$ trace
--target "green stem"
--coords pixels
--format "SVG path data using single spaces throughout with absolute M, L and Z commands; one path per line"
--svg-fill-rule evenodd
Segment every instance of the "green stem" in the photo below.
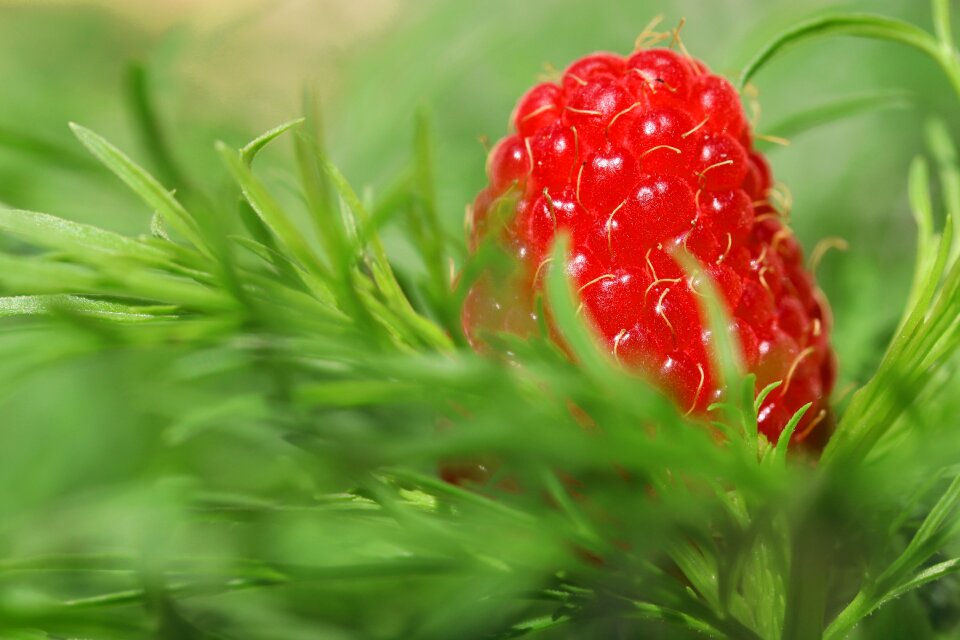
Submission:
M 946 45 L 952 48 L 953 41 L 950 14 L 949 0 L 932 0 L 932 10 L 935 32 L 937 39 L 942 45 Z
M 950 0 L 932 0 L 932 9 L 935 33 L 939 46 L 937 60 L 955 90 L 960 98 L 960 58 L 953 37 L 950 10 Z M 941 172 L 941 179 L 946 193 L 945 198 L 949 212 L 952 217 L 955 238 L 960 238 L 960 212 L 957 208 L 960 197 L 960 190 L 956 176 L 956 159 L 954 150 L 948 145 L 940 145 L 933 147 L 942 167 L 949 164 L 950 170 Z M 938 140 L 948 140 L 949 136 L 939 136 L 933 135 L 929 137 L 934 143 Z M 955 249 L 951 254 L 951 261 L 957 258 L 958 254 Z
M 958 58 L 956 49 L 950 44 L 949 49 L 945 48 L 938 49 L 936 53 L 933 57 L 947 76 L 956 94 L 960 99 L 960 60 Z
M 150 82 L 146 65 L 136 63 L 129 66 L 127 79 L 130 108 L 135 120 L 145 148 L 153 162 L 161 182 L 179 192 L 181 196 L 193 189 L 176 163 L 171 151 L 159 117 L 156 111 L 149 86 Z
M 798 528 L 792 545 L 790 574 L 782 640 L 819 640 L 823 631 L 829 564 L 828 560 L 824 555 L 824 550 L 830 548 L 830 540 L 824 538 L 825 527 L 820 522 L 816 504 Z
M 839 640 L 847 636 L 852 629 L 873 609 L 872 598 L 868 597 L 862 590 L 841 612 L 826 629 L 823 635 L 823 640 Z
M 953 40 L 951 22 L 949 0 L 932 0 L 932 10 L 934 25 L 935 37 L 927 34 L 923 42 L 915 43 L 918 49 L 922 51 L 935 60 L 944 72 L 959 99 L 960 97 L 960 60 Z
M 813 19 L 787 30 L 764 48 L 747 64 L 740 77 L 740 87 L 744 87 L 758 70 L 771 59 L 788 47 L 807 40 L 831 36 L 845 36 L 875 39 L 901 43 L 922 52 L 937 63 L 945 73 L 956 94 L 960 98 L 960 61 L 953 41 L 950 23 L 949 0 L 932 0 L 936 36 L 910 23 L 878 15 L 853 13 L 828 15 Z

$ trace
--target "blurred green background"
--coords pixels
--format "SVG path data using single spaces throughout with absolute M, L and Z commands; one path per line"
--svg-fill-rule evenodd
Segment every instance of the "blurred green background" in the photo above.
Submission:
M 215 186 L 227 182 L 212 145 L 218 138 L 237 146 L 270 127 L 300 115 L 303 88 L 315 87 L 321 97 L 330 153 L 356 187 L 383 190 L 410 161 L 415 113 L 424 106 L 433 119 L 439 203 L 448 229 L 459 234 L 465 206 L 485 183 L 483 142 L 504 136 L 514 100 L 542 74 L 593 50 L 630 51 L 637 33 L 658 13 L 671 26 L 685 16 L 684 42 L 693 54 L 731 77 L 774 34 L 806 17 L 829 9 L 864 10 L 897 16 L 929 28 L 928 6 L 913 0 L 846 2 L 778 0 L 657 1 L 487 0 L 286 0 L 104 0 L 100 2 L 7 1 L 0 2 L 0 203 L 94 223 L 128 233 L 147 233 L 151 212 L 86 157 L 66 126 L 71 120 L 90 127 L 150 166 L 131 111 L 128 85 L 130 64 L 144 64 L 173 155 L 195 183 Z M 128 495 L 124 483 L 158 470 L 198 471 L 224 486 L 279 490 L 306 481 L 290 471 L 280 451 L 269 465 L 260 465 L 245 446 L 257 438 L 238 426 L 235 451 L 226 443 L 165 451 L 159 433 L 193 402 L 192 383 L 218 367 L 214 356 L 197 356 L 172 387 L 148 384 L 158 367 L 169 367 L 175 354 L 110 354 L 42 367 L 46 353 L 69 352 L 75 335 L 31 335 L 3 324 L 0 328 L 0 549 L 21 554 L 62 544 L 61 532 L 74 527 L 77 547 L 100 536 L 146 546 L 137 510 L 142 486 Z M 837 236 L 849 242 L 849 251 L 828 253 L 817 273 L 836 313 L 834 341 L 842 363 L 840 388 L 867 379 L 899 317 L 909 284 L 915 236 L 906 198 L 907 165 L 923 149 L 923 119 L 953 112 L 953 98 L 938 70 L 918 53 L 887 44 L 833 40 L 792 50 L 766 67 L 756 79 L 762 109 L 758 132 L 795 113 L 869 90 L 903 88 L 911 94 L 912 108 L 870 113 L 816 129 L 769 151 L 776 177 L 788 185 L 794 197 L 793 227 L 809 252 L 821 238 Z M 282 189 L 293 174 L 288 144 L 266 150 L 259 171 Z M 302 540 L 335 539 L 334 533 L 293 528 L 260 533 L 263 543 L 302 549 Z M 69 498 L 80 494 L 104 511 L 73 517 Z M 185 546 L 221 551 L 222 540 L 198 538 Z M 52 512 L 38 508 L 63 499 Z M 149 494 L 161 505 L 167 494 Z M 89 347 L 77 338 L 78 353 Z

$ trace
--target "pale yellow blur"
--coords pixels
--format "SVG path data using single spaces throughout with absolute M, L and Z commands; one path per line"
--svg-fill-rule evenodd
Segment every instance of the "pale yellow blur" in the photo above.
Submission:
M 186 23 L 199 28 L 216 28 L 234 20 L 257 14 L 275 14 L 284 25 L 284 30 L 302 30 L 319 27 L 328 35 L 336 37 L 365 31 L 390 19 L 397 5 L 396 0 L 0 0 L 0 7 L 18 6 L 41 7 L 74 6 L 82 5 L 97 6 L 131 21 L 144 28 L 163 30 L 175 24 Z
M 172 55 L 164 54 L 166 69 L 176 77 L 177 95 L 168 98 L 169 107 L 186 115 L 236 116 L 256 127 L 270 126 L 278 118 L 297 112 L 304 85 L 310 84 L 328 96 L 338 91 L 338 62 L 348 52 L 366 47 L 393 25 L 399 14 L 400 0 L 0 0 L 0 11 L 85 7 L 110 14 L 122 23 L 129 23 L 137 32 L 149 34 L 153 49 L 167 50 L 163 44 L 167 35 L 188 32 L 189 38 L 176 37 Z

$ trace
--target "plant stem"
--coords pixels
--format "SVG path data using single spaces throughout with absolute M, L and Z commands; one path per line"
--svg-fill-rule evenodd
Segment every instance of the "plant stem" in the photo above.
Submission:
M 932 0 L 932 11 L 934 23 L 935 33 L 939 42 L 943 45 L 951 44 L 953 43 L 950 13 L 949 0 Z
M 936 48 L 926 47 L 921 49 L 933 57 L 947 76 L 955 92 L 960 98 L 960 59 L 953 39 L 950 12 L 950 0 L 932 0 L 932 10 L 935 36 Z
M 950 43 L 948 48 L 945 47 L 938 50 L 934 57 L 948 78 L 956 94 L 960 99 L 960 59 L 957 54 L 956 48 Z
M 823 622 L 827 588 L 828 568 L 824 556 L 824 550 L 829 548 L 829 541 L 823 538 L 823 527 L 819 526 L 815 507 L 796 530 L 793 545 L 790 574 L 782 640 L 819 640 L 823 631 Z
M 865 594 L 862 590 L 841 612 L 827 628 L 823 635 L 823 640 L 838 640 L 845 637 L 859 622 L 863 618 L 868 615 L 873 608 L 872 599 Z

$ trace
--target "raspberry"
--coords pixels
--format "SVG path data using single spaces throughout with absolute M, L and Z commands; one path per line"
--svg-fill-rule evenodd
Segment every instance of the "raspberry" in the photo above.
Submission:
M 700 278 L 709 277 L 726 304 L 745 368 L 756 374 L 759 389 L 776 380 L 783 383 L 766 398 L 759 413 L 760 431 L 775 442 L 791 416 L 806 402 L 814 403 L 794 433 L 794 441 L 823 442 L 826 430 L 827 400 L 835 379 L 835 357 L 829 345 L 830 311 L 803 264 L 802 250 L 780 214 L 769 202 L 772 178 L 768 163 L 755 149 L 737 90 L 702 64 L 667 49 L 647 49 L 625 58 L 608 52 L 592 54 L 572 63 L 559 83 L 539 83 L 520 100 L 512 118 L 516 133 L 503 138 L 491 151 L 488 163 L 489 186 L 476 198 L 469 223 L 471 248 L 494 229 L 500 229 L 497 239 L 518 262 L 515 276 L 503 285 L 484 277 L 471 291 L 463 312 L 464 330 L 476 349 L 483 331 L 536 332 L 536 299 L 542 290 L 545 261 L 555 234 L 565 231 L 573 240 L 567 270 L 579 290 L 583 310 L 607 350 L 625 366 L 653 380 L 687 412 L 701 417 L 722 392 L 708 353 L 711 337 L 700 311 L 696 278 L 687 277 L 670 253 L 681 245 L 707 266 Z M 514 218 L 499 225 L 492 222 L 495 209 L 507 206 Z

